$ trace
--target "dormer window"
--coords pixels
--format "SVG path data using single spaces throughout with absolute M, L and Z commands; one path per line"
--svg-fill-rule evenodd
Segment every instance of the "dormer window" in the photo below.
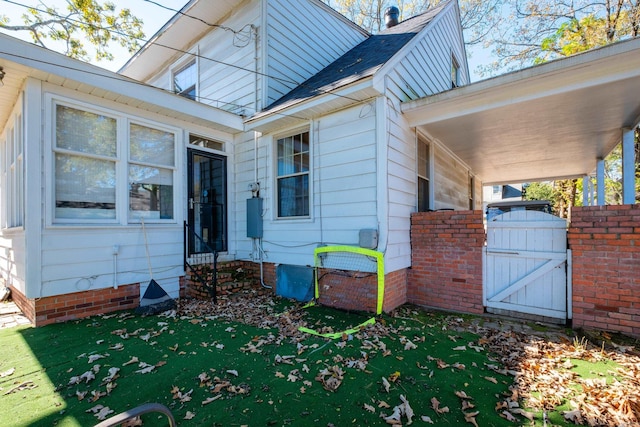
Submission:
M 174 92 L 189 99 L 196 100 L 196 92 L 197 72 L 196 61 L 194 60 L 174 73 L 173 80 L 173 88 Z
M 457 88 L 460 84 L 460 68 L 459 64 L 453 55 L 452 54 L 451 61 L 451 87 L 452 89 Z

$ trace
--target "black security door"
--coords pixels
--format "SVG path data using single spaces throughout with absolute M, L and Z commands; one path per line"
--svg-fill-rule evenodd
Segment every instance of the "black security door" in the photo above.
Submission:
M 188 220 L 190 227 L 200 238 L 196 237 L 193 233 L 189 233 L 189 254 L 205 253 L 211 251 L 207 246 L 219 252 L 227 250 L 227 188 L 226 157 L 192 149 L 188 149 L 188 169 L 189 173 L 188 182 Z

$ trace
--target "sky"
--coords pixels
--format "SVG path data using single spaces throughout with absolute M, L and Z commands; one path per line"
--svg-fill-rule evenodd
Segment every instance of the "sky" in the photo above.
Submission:
M 110 0 L 115 4 L 117 9 L 129 8 L 133 15 L 143 20 L 145 36 L 148 40 L 176 13 L 170 9 L 178 10 L 184 6 L 188 0 L 155 0 L 151 1 L 139 0 Z M 33 6 L 37 4 L 37 0 L 0 0 L 0 15 L 6 15 L 10 20 L 9 24 L 18 25 L 23 23 L 21 17 L 26 11 L 25 5 Z M 118 71 L 127 61 L 131 56 L 126 50 L 114 45 L 110 50 L 115 55 L 115 60 L 111 62 L 106 61 L 94 62 L 94 64 L 112 71 Z M 480 80 L 480 76 L 474 72 L 478 65 L 490 62 L 490 53 L 477 47 L 472 50 L 468 63 L 472 82 Z M 57 7 L 60 12 L 65 10 L 65 0 L 42 0 L 46 5 Z M 32 42 L 31 36 L 25 32 L 3 31 L 11 36 Z M 55 50 L 54 46 L 47 45 L 46 46 Z

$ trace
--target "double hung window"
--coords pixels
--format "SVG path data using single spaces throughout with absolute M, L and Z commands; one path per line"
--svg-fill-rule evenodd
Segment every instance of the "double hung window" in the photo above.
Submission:
M 310 150 L 309 131 L 277 139 L 277 214 L 279 218 L 298 217 L 309 217 L 310 209 L 309 173 L 310 169 Z
M 129 159 L 129 218 L 133 219 L 141 216 L 150 217 L 154 219 L 173 219 L 173 175 L 175 144 L 175 137 L 173 133 L 131 123 L 129 131 L 130 150 Z
M 58 104 L 55 109 L 56 133 L 54 153 L 55 159 L 55 219 L 116 219 L 116 174 L 117 152 L 117 120 L 113 117 L 77 109 Z
M 135 220 L 141 217 L 158 220 L 170 220 L 174 218 L 174 196 L 173 185 L 175 165 L 176 132 L 140 124 L 114 114 L 88 111 L 54 102 L 55 138 L 53 146 L 54 196 L 54 222 L 62 223 L 91 222 L 123 222 L 126 218 Z
M 418 141 L 418 157 L 417 155 L 418 163 L 417 167 L 418 173 L 418 212 L 430 211 L 430 173 L 431 168 L 430 153 L 430 146 L 428 142 L 419 136 Z

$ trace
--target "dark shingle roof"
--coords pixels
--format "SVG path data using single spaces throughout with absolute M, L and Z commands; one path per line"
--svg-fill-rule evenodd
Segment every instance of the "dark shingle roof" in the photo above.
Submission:
M 331 91 L 335 89 L 355 82 L 359 80 L 373 75 L 432 20 L 450 1 L 445 1 L 421 14 L 401 22 L 395 26 L 384 30 L 377 34 L 369 37 L 312 77 L 270 105 L 264 112 L 285 104 L 293 104 Z

